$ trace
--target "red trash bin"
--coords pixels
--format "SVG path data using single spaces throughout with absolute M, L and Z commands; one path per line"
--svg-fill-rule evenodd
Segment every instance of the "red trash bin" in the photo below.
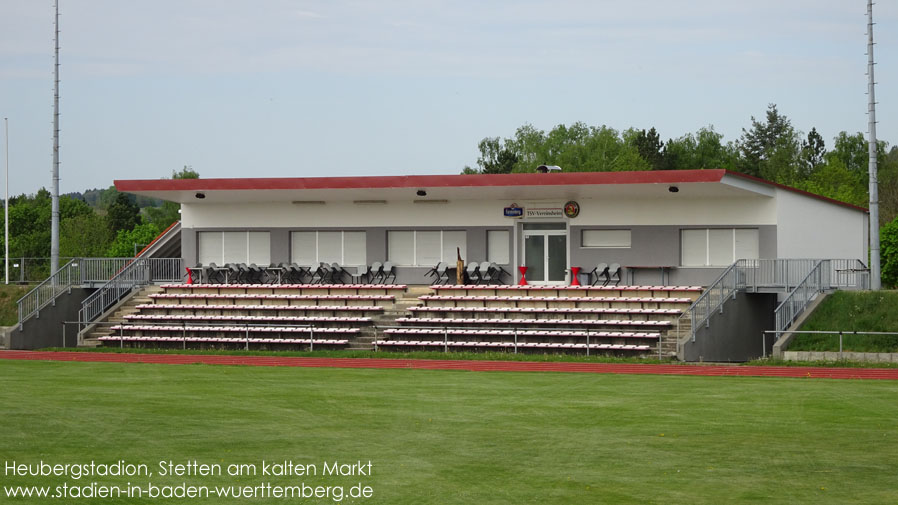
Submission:
M 571 267 L 571 274 L 572 276 L 570 285 L 573 286 L 579 286 L 582 284 L 580 284 L 578 276 L 581 269 L 581 267 Z

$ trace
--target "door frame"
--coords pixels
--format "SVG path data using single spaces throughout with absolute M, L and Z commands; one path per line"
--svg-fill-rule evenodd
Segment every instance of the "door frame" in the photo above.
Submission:
M 539 221 L 520 222 L 520 239 L 517 247 L 521 252 L 521 265 L 526 265 L 526 239 L 528 236 L 539 235 L 546 237 L 544 240 L 544 255 L 543 259 L 545 276 L 548 277 L 549 267 L 549 260 L 548 255 L 549 243 L 548 236 L 565 236 L 565 266 L 563 279 L 556 281 L 542 280 L 534 281 L 527 277 L 528 284 L 539 285 L 566 285 L 568 282 L 571 252 L 570 247 L 569 225 L 566 221 L 549 222 Z M 556 229 L 524 229 L 524 225 L 529 224 L 559 224 L 564 226 Z

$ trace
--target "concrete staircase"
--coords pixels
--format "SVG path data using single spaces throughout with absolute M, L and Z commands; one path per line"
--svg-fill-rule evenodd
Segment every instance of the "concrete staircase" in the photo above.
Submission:
M 104 336 L 108 336 L 112 334 L 111 325 L 120 323 L 125 321 L 124 316 L 139 312 L 136 306 L 145 303 L 151 303 L 150 294 L 159 293 L 163 292 L 162 287 L 155 285 L 149 285 L 138 291 L 125 299 L 110 309 L 102 316 L 98 320 L 99 324 L 87 330 L 82 339 L 81 347 L 96 347 L 100 345 L 98 338 Z
M 349 345 L 348 350 L 374 350 L 373 342 L 377 337 L 375 327 L 398 326 L 396 320 L 400 317 L 407 317 L 409 314 L 408 309 L 411 307 L 424 305 L 419 299 L 420 296 L 433 293 L 429 286 L 408 286 L 401 296 L 397 298 L 392 306 L 386 307 L 382 314 L 372 318 L 372 325 L 363 327 L 361 332 L 358 336 L 351 340 Z

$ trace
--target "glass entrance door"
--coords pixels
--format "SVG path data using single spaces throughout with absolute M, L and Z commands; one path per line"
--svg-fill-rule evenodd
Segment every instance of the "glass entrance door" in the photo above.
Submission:
M 537 284 L 564 284 L 567 265 L 566 231 L 558 229 L 528 229 L 524 229 L 524 265 L 528 267 L 526 276 L 528 283 Z

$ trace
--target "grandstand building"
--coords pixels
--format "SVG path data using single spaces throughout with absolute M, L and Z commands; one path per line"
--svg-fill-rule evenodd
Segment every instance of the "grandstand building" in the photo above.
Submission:
M 529 284 L 563 285 L 572 283 L 572 267 L 579 267 L 581 283 L 592 282 L 586 275 L 599 264 L 619 264 L 621 284 L 707 286 L 736 259 L 829 258 L 867 258 L 868 213 L 865 209 L 723 169 L 677 171 L 351 177 L 147 180 L 119 180 L 114 185 L 120 191 L 182 203 L 180 253 L 187 265 L 238 263 L 315 265 L 336 262 L 346 267 L 363 267 L 379 261 L 395 263 L 395 282 L 410 285 L 432 283 L 427 274 L 439 261 L 455 266 L 458 252 L 465 262 L 493 262 L 506 271 L 503 283 L 519 283 L 523 265 Z

